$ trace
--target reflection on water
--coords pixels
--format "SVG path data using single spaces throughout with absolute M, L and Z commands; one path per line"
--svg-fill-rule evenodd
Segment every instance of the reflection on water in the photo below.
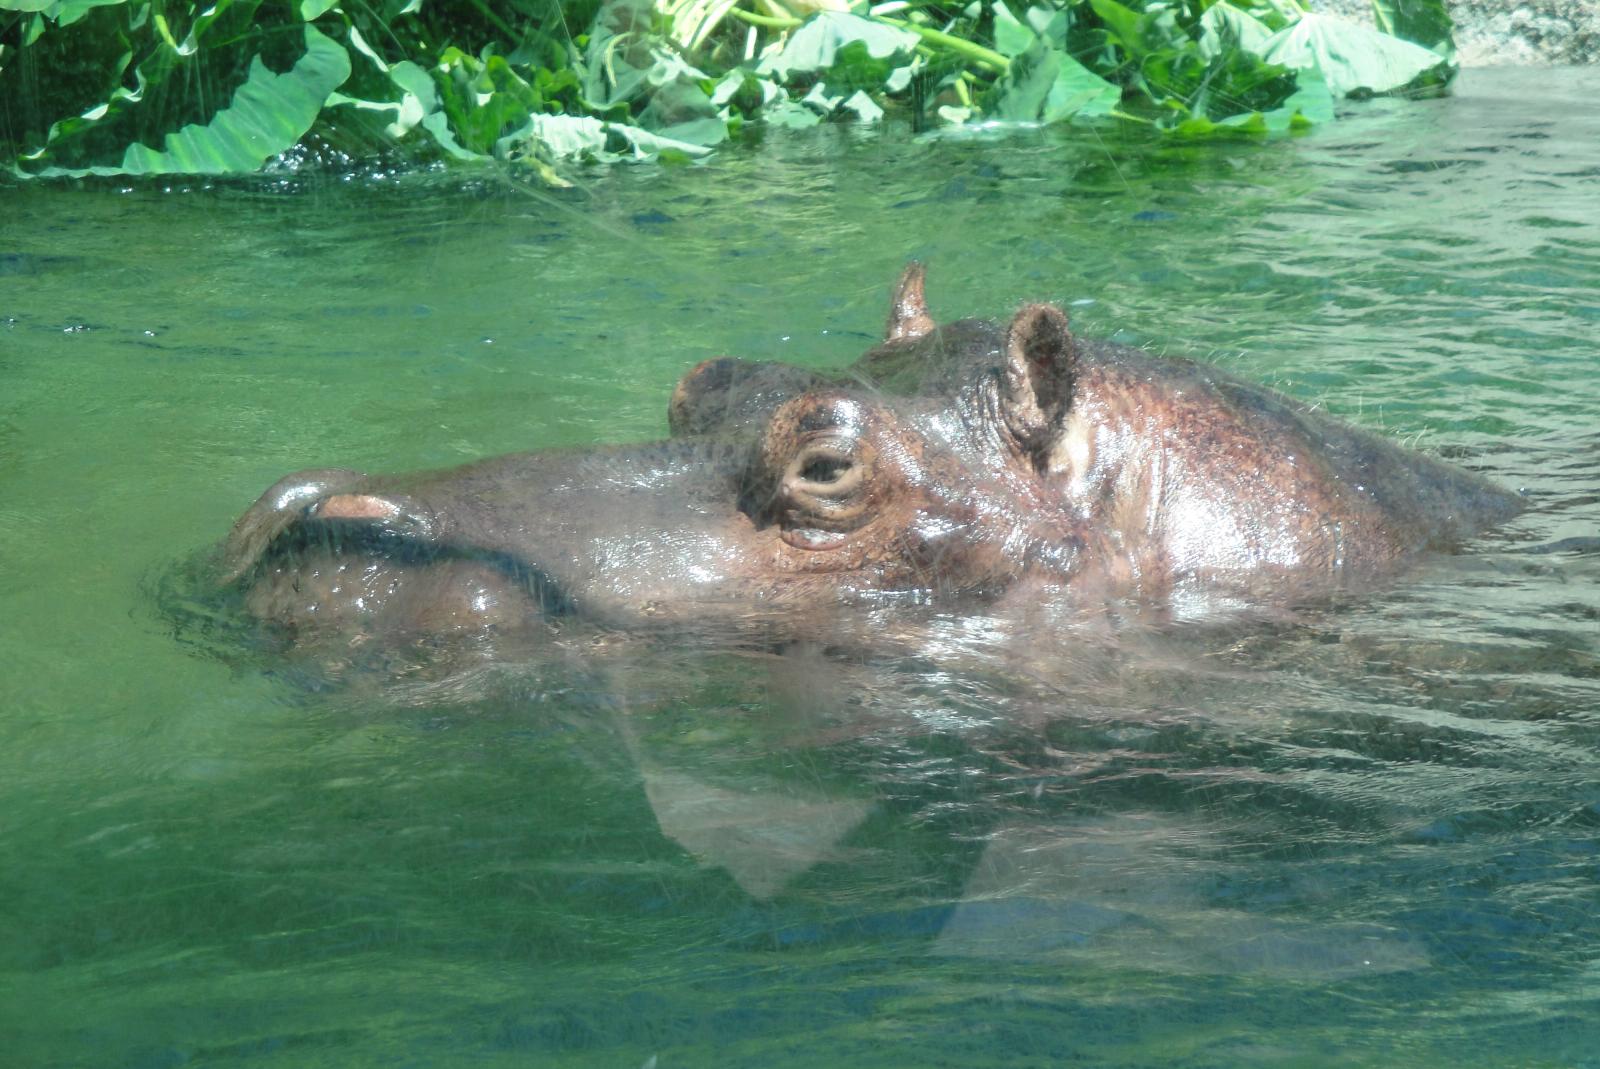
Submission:
M 20 1065 L 336 1064 L 787 1065 L 1588 1065 L 1600 1048 L 1600 869 L 1600 449 L 1594 329 L 1600 310 L 1594 73 L 1471 73 L 1453 101 L 1367 106 L 1335 129 L 1289 145 L 1115 146 L 1073 131 L 956 143 L 823 132 L 725 156 L 713 166 L 597 174 L 574 205 L 497 188 L 161 194 L 24 189 L 0 236 L 0 594 L 6 619 L 0 753 L 8 937 L 0 942 L 0 1043 Z M 1460 556 L 1424 560 L 1394 588 L 1280 617 L 1165 630 L 1135 622 L 1052 629 L 969 616 L 891 614 L 820 647 L 601 634 L 559 634 L 535 656 L 428 679 L 379 670 L 371 684 L 275 659 L 176 611 L 170 577 L 279 473 L 319 463 L 411 469 L 504 450 L 660 435 L 666 390 L 684 368 L 717 351 L 839 366 L 871 341 L 888 283 L 907 254 L 929 258 L 942 314 L 999 313 L 1027 298 L 1063 299 L 1086 328 L 1200 354 L 1526 488 L 1534 507 Z

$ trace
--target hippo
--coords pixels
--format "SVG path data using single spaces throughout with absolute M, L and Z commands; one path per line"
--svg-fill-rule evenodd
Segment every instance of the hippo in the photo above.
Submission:
M 723 627 L 780 634 L 816 626 L 842 607 L 932 606 L 952 613 L 1001 611 L 1005 605 L 1052 605 L 1072 614 L 1130 605 L 1174 621 L 1254 606 L 1283 606 L 1383 579 L 1421 550 L 1446 550 L 1519 512 L 1520 497 L 1471 472 L 1406 448 L 1218 368 L 1073 334 L 1065 311 L 1049 303 L 1025 304 L 1005 323 L 972 318 L 939 325 L 927 310 L 922 265 L 912 263 L 895 286 L 883 342 L 834 373 L 732 358 L 708 359 L 686 373 L 669 400 L 669 438 L 649 444 L 511 454 L 435 472 L 373 476 L 336 467 L 303 471 L 276 482 L 236 523 L 222 550 L 221 578 L 250 616 L 299 642 L 332 635 L 345 642 L 539 633 L 576 617 L 613 629 Z

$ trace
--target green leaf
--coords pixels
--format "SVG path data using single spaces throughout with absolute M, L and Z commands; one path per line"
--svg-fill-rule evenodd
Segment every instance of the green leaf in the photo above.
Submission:
M 495 152 L 500 158 L 537 163 L 541 158 L 558 159 L 587 158 L 606 162 L 624 158 L 645 159 L 667 151 L 687 156 L 703 156 L 709 151 L 705 147 L 665 137 L 629 124 L 611 123 L 587 116 L 536 114 L 522 128 L 496 142 Z
M 1028 50 L 1016 58 L 991 91 L 987 111 L 993 117 L 1003 121 L 1052 123 L 1078 115 L 1099 116 L 1109 114 L 1120 101 L 1121 91 L 1060 50 L 1050 47 L 1044 40 L 1037 40 Z
M 63 143 L 70 142 L 74 137 L 97 127 L 111 112 L 140 104 L 148 85 L 143 69 L 135 68 L 134 75 L 136 86 L 132 90 L 120 84 L 111 92 L 109 99 L 93 106 L 82 113 L 53 123 L 46 134 L 44 145 L 33 152 L 23 154 L 20 159 L 30 162 L 45 158 Z M 125 53 L 117 63 L 117 73 L 119 80 L 132 53 Z M 43 21 L 37 14 L 33 22 L 36 27 Z M 13 166 L 16 173 L 27 177 L 27 173 Z M 31 42 L 24 40 L 24 46 Z
M 1065 48 L 1069 31 L 1073 21 L 1071 8 L 1057 8 L 1048 5 L 1030 7 L 1025 16 L 1025 22 L 1037 36 L 1057 47 Z
M 340 0 L 301 0 L 299 7 L 302 19 L 307 22 L 312 21 L 336 7 Z
M 1156 17 L 1167 12 L 1163 10 L 1147 11 L 1143 14 L 1134 11 L 1115 0 L 1089 0 L 1089 5 L 1105 26 L 1107 34 L 1133 58 L 1139 58 L 1152 51 L 1156 43 L 1148 39 L 1149 24 Z
M 390 65 L 367 42 L 357 26 L 352 24 L 347 32 L 351 46 L 358 52 L 368 58 L 380 72 L 389 73 Z
M 818 125 L 823 120 L 819 114 L 791 100 L 785 100 L 763 110 L 761 117 L 767 125 L 780 128 L 801 129 Z
M 709 76 L 688 63 L 679 53 L 666 46 L 651 31 L 652 8 L 649 0 L 608 0 L 596 13 L 584 54 L 583 94 L 587 100 L 602 108 L 617 104 L 641 103 L 664 86 L 681 82 L 698 84 Z
M 795 127 L 813 124 L 818 116 L 844 111 L 865 122 L 878 121 L 883 109 L 871 96 L 885 92 L 901 92 L 909 86 L 917 60 L 914 50 L 922 38 L 916 33 L 872 19 L 842 12 L 822 11 L 798 28 L 780 50 L 762 60 L 754 73 L 777 82 L 793 80 L 811 88 L 800 104 L 785 99 L 764 101 L 760 116 L 773 125 Z
M 855 114 L 857 121 L 865 123 L 879 122 L 884 113 L 882 108 L 874 102 L 868 94 L 858 90 L 842 102 L 841 107 Z
M 1313 75 L 1303 74 L 1299 76 L 1299 89 L 1284 102 L 1279 111 L 1299 116 L 1302 122 L 1296 122 L 1291 119 L 1290 128 L 1299 129 L 1312 124 L 1324 124 L 1334 120 L 1334 97 L 1326 83 Z
M 392 79 L 409 94 L 414 94 L 424 109 L 424 128 L 433 131 L 449 128 L 467 152 L 488 153 L 506 131 L 524 124 L 531 113 L 543 110 L 543 97 L 502 58 L 486 50 L 480 59 L 451 46 L 443 51 L 426 86 L 416 76 L 421 69 L 412 64 L 396 64 Z M 444 117 L 427 124 L 426 118 L 442 111 Z
M 1244 113 L 1213 120 L 1202 115 L 1192 115 L 1166 131 L 1181 137 L 1198 137 L 1247 134 L 1252 135 L 1279 134 L 1307 129 L 1314 125 L 1331 121 L 1334 115 L 1332 94 L 1321 80 L 1313 75 L 1301 75 L 1301 87 L 1277 109 Z
M 1232 47 L 1260 55 L 1266 43 L 1272 35 L 1272 30 L 1255 17 L 1224 0 L 1220 0 L 1202 14 L 1199 23 L 1201 34 L 1198 44 L 1200 54 L 1209 59 L 1222 54 Z
M 1448 59 L 1454 59 L 1453 21 L 1446 8 L 1445 0 L 1371 0 L 1377 26 L 1383 32 L 1423 46 Z
M 815 125 L 822 119 L 820 114 L 793 101 L 785 88 L 769 78 L 759 77 L 749 70 L 739 69 L 728 73 L 718 82 L 713 94 L 713 102 L 724 108 L 724 114 L 731 119 L 736 115 L 751 119 L 758 118 L 772 126 L 795 128 Z
M 996 0 L 992 7 L 994 42 L 996 51 L 1009 58 L 1019 55 L 1032 45 L 1036 37 L 1034 31 L 1015 18 L 1009 8 L 1000 0 Z
M 801 100 L 802 104 L 809 105 L 823 115 L 831 114 L 835 108 L 842 104 L 845 98 L 844 94 L 830 90 L 826 82 L 816 82 Z
M 1280 65 L 1268 63 L 1255 54 L 1235 48 L 1224 50 L 1207 62 L 1194 50 L 1163 49 L 1144 58 L 1136 83 L 1165 109 L 1178 113 L 1184 118 L 1206 118 L 1220 122 L 1231 117 L 1275 110 L 1295 92 L 1298 84 L 1295 73 Z
M 823 10 L 795 30 L 780 52 L 763 60 L 757 67 L 757 73 L 786 80 L 796 73 L 819 74 L 830 71 L 840 62 L 840 53 L 864 55 L 878 61 L 891 61 L 887 66 L 900 66 L 908 62 L 920 38 L 917 34 L 854 14 Z
M 651 31 L 652 9 L 648 0 L 609 0 L 596 14 L 582 64 L 582 93 L 587 107 L 624 117 L 624 108 L 636 114 L 639 127 L 652 130 L 668 141 L 704 146 L 726 139 L 727 128 L 705 87 L 710 77 L 692 65 Z
M 497 143 L 495 156 L 510 159 L 536 154 L 541 149 L 556 159 L 581 157 L 586 155 L 603 156 L 606 151 L 606 130 L 603 121 L 586 116 L 551 115 L 532 115 L 528 124 Z
M 437 144 L 454 158 L 461 160 L 471 160 L 485 158 L 483 154 L 474 151 L 461 145 L 449 123 L 448 118 L 441 110 L 425 113 L 420 122 L 421 127 L 429 133 Z
M 119 166 L 78 169 L 48 168 L 38 173 L 42 176 L 247 173 L 257 170 L 266 160 L 292 147 L 309 129 L 331 94 L 351 73 L 346 50 L 309 25 L 305 27 L 306 52 L 287 73 L 276 74 L 266 68 L 258 56 L 252 59 L 249 74 L 230 102 L 205 125 L 192 124 L 166 136 L 162 152 L 140 144 L 129 145 Z
M 631 156 L 635 159 L 645 159 L 664 154 L 671 154 L 689 157 L 699 157 L 708 154 L 710 150 L 704 145 L 666 136 L 628 124 L 606 123 L 607 134 L 622 140 L 631 150 Z
M 1262 58 L 1295 70 L 1318 73 L 1337 97 L 1354 92 L 1388 93 L 1431 82 L 1443 85 L 1452 74 L 1451 63 L 1428 49 L 1372 29 L 1326 16 L 1307 12 L 1299 21 L 1271 37 L 1262 50 Z
M 741 68 L 730 71 L 718 80 L 711 95 L 712 104 L 719 108 L 732 108 L 747 116 L 754 115 L 767 105 L 779 100 L 787 99 L 787 92 L 770 79 L 758 77 L 750 71 Z
M 128 4 L 129 0 L 0 0 L 0 11 L 12 11 L 22 13 L 38 13 L 61 26 L 68 26 L 78 21 L 90 10 L 97 7 Z
M 427 131 L 441 148 L 454 158 L 464 160 L 485 158 L 483 154 L 461 145 L 444 112 L 437 85 L 433 78 L 417 64 L 407 60 L 392 65 L 387 72 L 393 84 L 402 91 L 402 100 L 396 105 L 398 113 L 386 132 L 397 140 L 418 126 Z

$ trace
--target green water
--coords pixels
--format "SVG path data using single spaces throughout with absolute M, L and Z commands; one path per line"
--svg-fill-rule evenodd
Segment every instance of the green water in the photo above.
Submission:
M 1292 143 L 1174 148 L 1068 130 L 951 141 L 833 128 L 724 153 L 708 166 L 594 172 L 569 196 L 417 176 L 207 187 L 0 190 L 0 1064 L 8 1066 L 1047 1066 L 1600 1066 L 1600 192 L 1600 70 L 1469 72 L 1450 101 L 1359 106 L 1335 127 Z M 1528 490 L 1533 510 L 1459 557 L 1424 562 L 1396 588 L 1283 623 L 1113 636 L 1065 664 L 984 666 L 984 637 L 951 624 L 961 657 L 900 663 L 626 644 L 463 696 L 330 688 L 185 635 L 158 602 L 184 564 L 280 473 L 326 463 L 378 470 L 445 465 L 500 451 L 661 436 L 670 384 L 705 355 L 732 353 L 840 366 L 876 338 L 893 275 L 912 255 L 926 260 L 937 315 L 1002 314 L 1029 298 L 1067 301 L 1080 328 L 1214 360 Z

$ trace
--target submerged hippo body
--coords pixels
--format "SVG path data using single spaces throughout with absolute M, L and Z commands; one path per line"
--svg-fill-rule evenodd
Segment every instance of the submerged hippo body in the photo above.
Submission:
M 659 623 L 785 626 L 842 604 L 988 606 L 1008 599 L 1077 608 L 1129 602 L 1181 617 L 1242 605 L 1280 604 L 1382 575 L 1419 549 L 1448 547 L 1518 511 L 1518 498 L 1477 476 L 1394 444 L 1216 369 L 1073 336 L 1059 308 L 1029 304 L 1006 325 L 970 320 L 937 327 L 924 306 L 922 269 L 913 264 L 896 289 L 885 341 L 840 374 L 728 359 L 703 362 L 682 380 L 670 401 L 671 439 L 641 446 L 508 455 L 441 472 L 375 477 L 333 468 L 291 475 L 271 488 L 237 523 L 225 547 L 226 573 L 252 615 L 300 634 L 443 635 L 525 630 L 569 614 L 624 628 Z

